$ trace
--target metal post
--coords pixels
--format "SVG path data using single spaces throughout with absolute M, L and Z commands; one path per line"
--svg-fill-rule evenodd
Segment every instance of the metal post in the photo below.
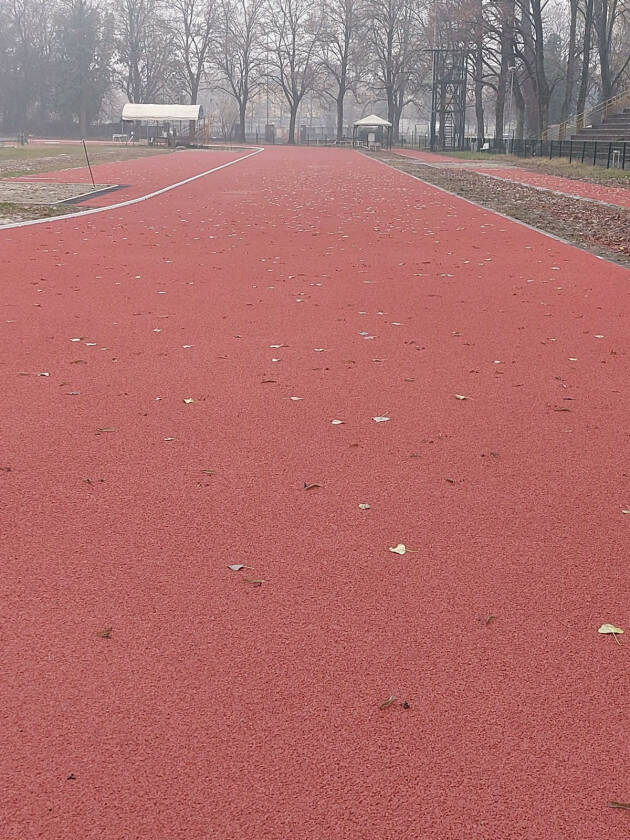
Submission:
M 82 142 L 87 163 L 94 190 L 95 188 L 95 182 L 90 162 L 89 158 L 86 144 L 85 139 L 82 138 Z
M 511 134 L 512 114 L 513 93 L 514 81 L 514 75 L 516 68 L 515 66 L 509 66 L 508 70 L 510 73 L 510 90 L 508 104 L 508 140 Z M 506 144 L 506 155 L 508 152 L 508 144 Z
M 432 98 L 431 114 L 430 129 L 430 150 L 435 152 L 436 146 L 436 132 L 437 112 L 438 94 L 437 90 L 438 70 L 439 53 L 437 49 L 433 49 Z

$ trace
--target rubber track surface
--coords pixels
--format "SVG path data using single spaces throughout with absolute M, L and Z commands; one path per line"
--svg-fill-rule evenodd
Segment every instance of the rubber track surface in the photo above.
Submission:
M 630 274 L 614 266 L 434 189 L 348 150 L 269 149 L 258 156 L 124 211 L 0 232 L 3 261 L 0 371 L 2 398 L 0 689 L 1 840 L 356 839 L 405 840 L 628 838 L 628 812 L 607 807 L 609 800 L 630 801 L 630 712 L 628 539 L 630 400 L 628 389 Z M 627 629 L 617 641 L 596 631 L 604 621 Z M 161 182 L 162 157 L 138 165 Z M 400 556 L 387 550 L 400 542 L 414 550 Z
M 92 166 L 96 184 L 113 184 L 120 185 L 121 189 L 81 201 L 79 208 L 109 206 L 113 204 L 135 198 L 160 189 L 245 155 L 248 151 L 237 150 L 229 151 L 186 151 L 141 158 L 119 162 L 96 164 Z M 34 176 L 22 176 L 10 180 L 27 182 L 36 181 L 57 181 L 61 183 L 86 183 L 86 192 L 92 187 L 88 167 L 74 167 Z
M 580 198 L 586 198 L 611 204 L 622 207 L 630 208 L 630 178 L 628 188 L 602 185 L 583 181 L 540 173 L 512 166 L 507 166 L 503 168 L 484 166 L 484 161 L 478 161 L 478 166 L 472 161 L 466 161 L 465 171 L 472 171 L 515 182 L 561 193 Z M 396 154 L 417 158 L 425 162 L 436 163 L 448 161 L 452 166 L 453 158 L 420 152 L 413 150 L 397 150 Z

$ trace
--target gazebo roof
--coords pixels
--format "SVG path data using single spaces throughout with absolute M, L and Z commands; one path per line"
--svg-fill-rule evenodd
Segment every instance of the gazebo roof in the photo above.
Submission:
M 354 122 L 354 127 L 392 127 L 392 123 L 376 115 L 373 114 L 362 118 Z

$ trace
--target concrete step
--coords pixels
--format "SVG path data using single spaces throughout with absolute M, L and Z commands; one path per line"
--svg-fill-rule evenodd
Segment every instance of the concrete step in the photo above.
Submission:
M 572 139 L 581 140 L 591 140 L 615 142 L 630 142 L 630 130 L 626 131 L 607 130 L 599 129 L 583 129 L 572 136 Z

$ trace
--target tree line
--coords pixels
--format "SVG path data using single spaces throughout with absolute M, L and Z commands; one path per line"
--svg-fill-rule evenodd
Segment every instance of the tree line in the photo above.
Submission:
M 244 140 L 247 109 L 270 87 L 284 101 L 289 118 L 289 142 L 295 142 L 298 112 L 308 94 L 336 113 L 337 137 L 345 133 L 344 108 L 350 96 L 363 106 L 385 109 L 396 139 L 403 111 L 426 116 L 431 86 L 432 48 L 459 49 L 466 51 L 476 134 L 482 140 L 490 127 L 498 138 L 512 125 L 516 137 L 539 136 L 552 118 L 561 120 L 630 86 L 630 0 L 257 0 L 0 0 L 0 117 L 4 130 L 35 130 L 53 121 L 75 123 L 84 135 L 112 90 L 120 89 L 131 102 L 197 102 L 206 89 L 221 91 L 235 104 L 237 139 Z

